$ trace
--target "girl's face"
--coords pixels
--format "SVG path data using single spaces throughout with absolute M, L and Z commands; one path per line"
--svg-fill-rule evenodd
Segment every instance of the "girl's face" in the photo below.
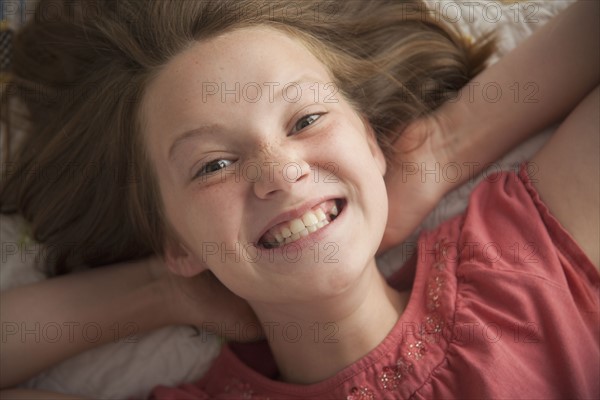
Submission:
M 382 237 L 387 217 L 387 196 L 382 176 L 385 171 L 385 160 L 374 138 L 359 116 L 337 90 L 327 69 L 299 40 L 271 28 L 244 28 L 196 44 L 172 59 L 147 88 L 142 109 L 145 126 L 145 138 L 158 178 L 167 218 L 179 237 L 177 241 L 166 245 L 167 264 L 178 273 L 192 276 L 207 267 L 233 292 L 251 302 L 283 303 L 313 300 L 334 296 L 352 288 L 366 269 L 374 266 L 373 257 Z

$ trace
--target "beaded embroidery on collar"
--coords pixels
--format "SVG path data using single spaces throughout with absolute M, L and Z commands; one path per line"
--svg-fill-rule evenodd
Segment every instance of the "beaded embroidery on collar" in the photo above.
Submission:
M 440 339 L 438 335 L 443 331 L 444 323 L 438 312 L 440 305 L 440 295 L 446 282 L 443 275 L 448 257 L 449 244 L 444 237 L 435 243 L 434 252 L 435 260 L 433 266 L 433 273 L 428 281 L 426 294 L 427 308 L 428 312 L 422 321 L 417 332 L 412 335 L 414 339 L 408 340 L 405 336 L 401 345 L 401 356 L 394 365 L 384 367 L 379 376 L 378 383 L 381 390 L 388 391 L 393 391 L 397 389 L 405 378 L 415 371 L 413 362 L 418 362 L 427 356 L 427 343 L 432 343 Z M 371 389 L 365 386 L 352 387 L 350 394 L 345 398 L 349 400 L 373 400 L 378 399 Z

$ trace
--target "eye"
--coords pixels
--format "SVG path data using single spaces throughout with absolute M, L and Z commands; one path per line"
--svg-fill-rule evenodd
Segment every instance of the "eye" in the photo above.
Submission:
M 205 163 L 196 174 L 195 177 L 199 177 L 209 175 L 220 170 L 225 168 L 233 163 L 233 161 L 229 160 L 222 159 L 218 159 Z
M 307 127 L 311 125 L 322 116 L 321 112 L 316 114 L 309 114 L 302 117 L 297 121 L 293 128 L 293 133 L 296 133 Z

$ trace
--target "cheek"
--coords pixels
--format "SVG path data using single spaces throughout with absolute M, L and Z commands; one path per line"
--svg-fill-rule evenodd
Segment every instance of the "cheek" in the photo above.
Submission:
M 226 246 L 232 248 L 239 239 L 239 233 L 242 226 L 243 206 L 239 203 L 241 194 L 236 193 L 234 185 L 225 182 L 216 184 L 209 188 L 190 188 L 186 195 L 182 195 L 172 205 L 172 210 L 179 226 L 174 226 L 177 232 L 183 234 L 182 238 L 198 256 L 203 255 L 203 249 Z

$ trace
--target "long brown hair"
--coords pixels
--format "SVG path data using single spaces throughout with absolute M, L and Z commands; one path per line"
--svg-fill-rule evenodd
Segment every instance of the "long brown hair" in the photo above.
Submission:
M 97 266 L 136 258 L 160 251 L 169 234 L 156 181 L 142 139 L 138 108 L 146 86 L 168 61 L 193 43 L 239 27 L 265 25 L 284 30 L 298 37 L 329 68 L 340 91 L 369 122 L 377 134 L 382 148 L 389 153 L 390 144 L 411 120 L 435 108 L 469 81 L 483 66 L 492 49 L 492 41 L 483 39 L 474 45 L 419 0 L 283 1 L 265 3 L 252 0 L 188 1 L 168 1 L 122 0 L 113 2 L 41 0 L 34 17 L 15 37 L 11 77 L 2 94 L 3 107 L 18 102 L 26 109 L 26 125 L 18 126 L 16 117 L 6 122 L 12 137 L 17 128 L 25 129 L 22 139 L 5 164 L 0 190 L 0 206 L 3 213 L 20 212 L 29 223 L 33 237 L 48 248 L 44 265 L 49 275 L 63 274 L 82 264 Z

